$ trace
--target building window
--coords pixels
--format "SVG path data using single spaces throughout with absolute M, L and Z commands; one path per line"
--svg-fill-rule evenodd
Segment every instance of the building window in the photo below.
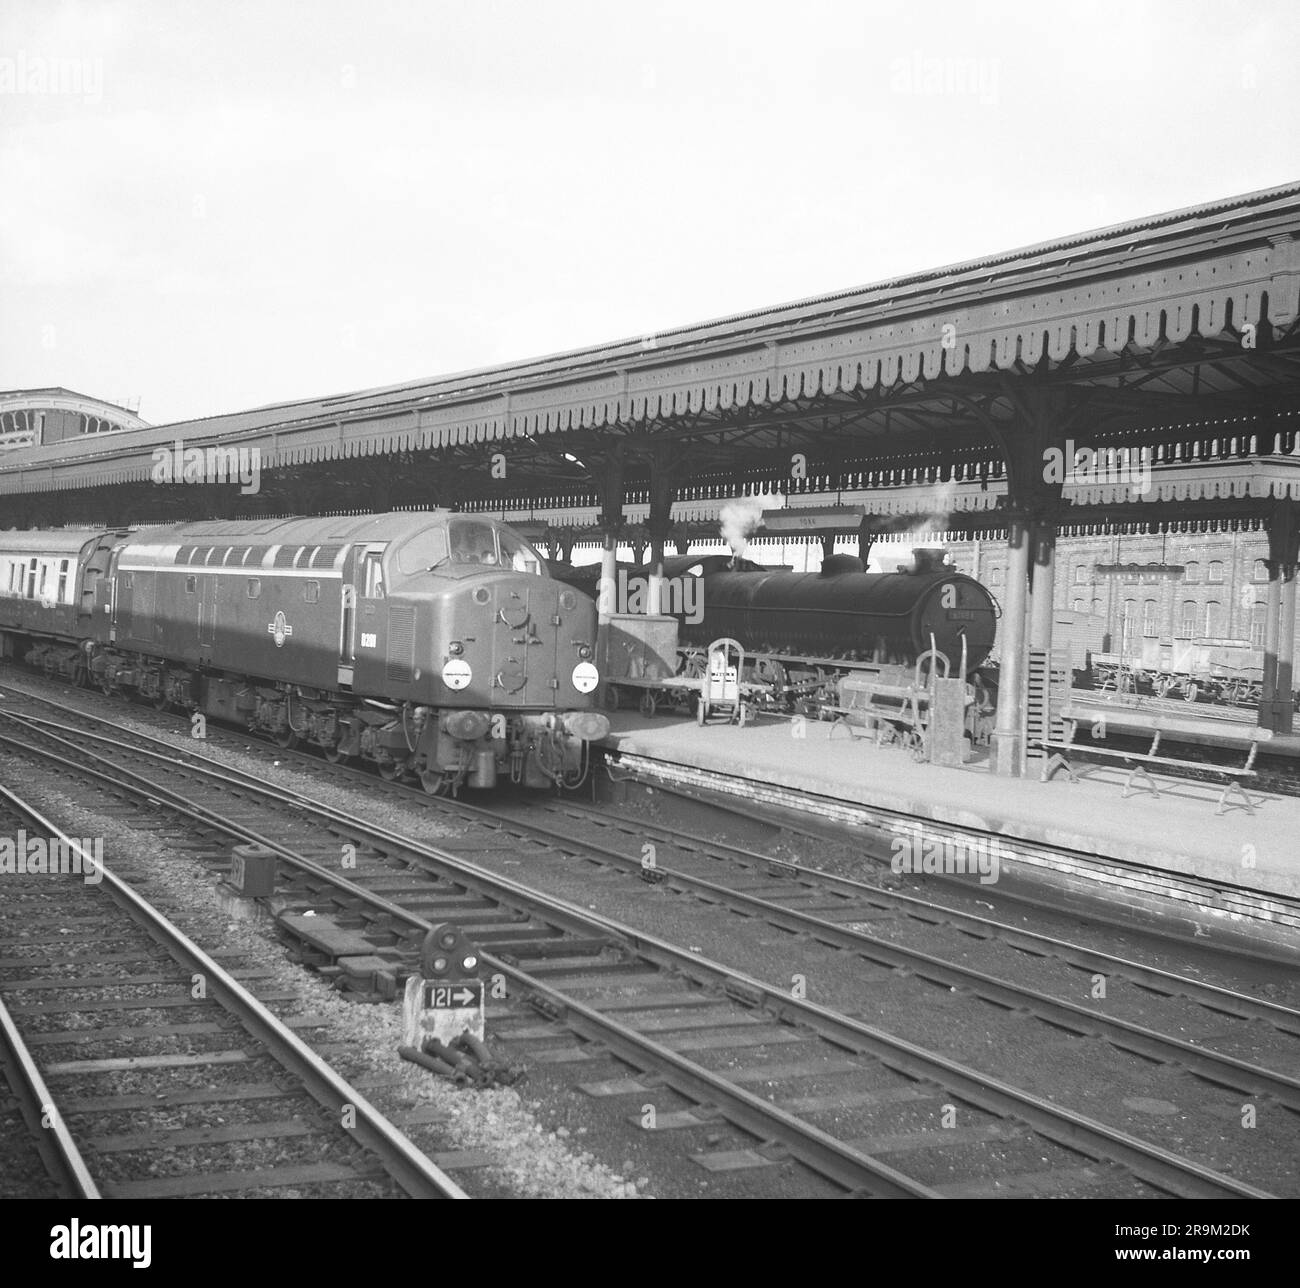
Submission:
M 1155 637 L 1157 633 L 1157 601 L 1148 598 L 1143 604 L 1142 619 L 1142 635 L 1147 638 Z
M 1126 651 L 1132 646 L 1134 639 L 1134 632 L 1136 624 L 1136 603 L 1132 600 L 1126 600 L 1123 605 L 1122 614 L 1122 636 L 1123 646 Z
M 1253 647 L 1262 648 L 1265 643 L 1266 604 L 1257 602 L 1252 609 L 1251 632 L 1251 643 Z
M 1200 581 L 1200 564 L 1196 561 L 1190 561 L 1185 564 L 1184 581 L 1188 583 L 1194 583 Z
M 990 584 L 994 586 L 999 586 L 1003 584 L 1004 576 L 1004 569 L 1000 568 L 993 568 L 990 574 Z
M 1085 601 L 1076 599 L 1073 604 L 1073 611 L 1080 613 L 1086 612 Z
M 1222 605 L 1217 601 L 1210 601 L 1205 605 L 1204 628 L 1203 634 L 1205 638 L 1220 638 L 1222 626 Z
M 1195 634 L 1197 607 L 1195 601 L 1185 600 L 1182 605 L 1178 633 L 1180 638 L 1193 638 Z
M 1084 564 L 1078 564 L 1075 570 L 1075 585 L 1084 585 L 1088 584 L 1090 579 L 1088 565 Z
M 1207 572 L 1207 582 L 1212 583 L 1222 583 L 1224 580 L 1224 565 L 1222 560 L 1211 560 L 1208 565 Z

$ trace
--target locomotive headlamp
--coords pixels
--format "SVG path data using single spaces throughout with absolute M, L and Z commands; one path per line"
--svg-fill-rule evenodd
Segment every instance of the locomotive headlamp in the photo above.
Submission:
M 464 647 L 462 643 L 458 641 L 453 641 L 448 646 L 448 653 L 452 656 L 458 656 L 462 655 L 464 651 Z
M 599 674 L 595 666 L 589 662 L 581 661 L 573 668 L 571 679 L 574 688 L 580 693 L 585 694 L 593 692 L 599 683 Z
M 577 651 L 579 657 L 584 660 L 589 659 L 592 655 L 592 649 L 590 645 L 584 644 L 579 644 Z

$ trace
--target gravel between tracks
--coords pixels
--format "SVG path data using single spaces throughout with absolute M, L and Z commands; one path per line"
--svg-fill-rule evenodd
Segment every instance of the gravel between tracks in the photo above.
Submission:
M 268 924 L 231 921 L 219 906 L 209 874 L 168 852 L 165 843 L 90 809 L 50 786 L 47 775 L 13 756 L 0 752 L 0 777 L 17 792 L 50 815 L 66 831 L 78 837 L 103 837 L 107 866 L 113 867 L 113 855 L 129 855 L 132 867 L 153 877 L 147 893 L 189 935 L 205 947 L 236 951 L 245 962 L 273 972 L 261 985 L 296 992 L 303 1011 L 328 1019 L 328 1027 L 312 1030 L 311 1042 L 331 1045 L 327 1057 L 349 1079 L 381 1078 L 392 1085 L 362 1088 L 369 1099 L 390 1115 L 430 1106 L 441 1118 L 433 1127 L 408 1129 L 414 1140 L 429 1153 L 454 1150 L 482 1152 L 490 1160 L 485 1166 L 451 1173 L 469 1192 L 487 1197 L 640 1197 L 636 1183 L 618 1176 L 586 1154 L 575 1152 L 537 1122 L 525 1101 L 515 1089 L 460 1090 L 400 1060 L 395 1051 L 400 1039 L 399 1007 L 348 1003 L 311 972 L 287 961 Z M 282 767 L 285 785 L 317 796 L 321 785 Z M 239 756 L 204 748 L 214 760 L 239 766 Z M 334 798 L 345 809 L 349 792 L 340 792 Z M 193 750 L 187 739 L 171 738 L 175 744 Z M 141 725 L 139 731 L 157 734 L 156 729 Z

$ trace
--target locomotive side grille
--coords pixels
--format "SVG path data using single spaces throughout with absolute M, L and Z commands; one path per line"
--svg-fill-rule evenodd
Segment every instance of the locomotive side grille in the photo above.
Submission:
M 410 606 L 393 606 L 388 609 L 388 639 L 386 679 L 398 683 L 408 683 L 412 682 L 415 633 L 415 609 Z

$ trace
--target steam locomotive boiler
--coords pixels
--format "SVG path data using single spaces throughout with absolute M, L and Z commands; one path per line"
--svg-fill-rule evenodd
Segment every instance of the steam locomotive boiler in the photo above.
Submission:
M 849 556 L 831 556 L 819 572 L 735 571 L 720 566 L 702 573 L 701 612 L 681 617 L 682 640 L 706 646 L 714 638 L 731 637 L 758 653 L 909 665 L 933 647 L 956 675 L 964 663 L 967 674 L 983 664 L 995 640 L 996 606 L 984 586 L 943 563 L 935 551 L 917 550 L 912 568 L 877 574 L 863 572 L 861 562 Z

